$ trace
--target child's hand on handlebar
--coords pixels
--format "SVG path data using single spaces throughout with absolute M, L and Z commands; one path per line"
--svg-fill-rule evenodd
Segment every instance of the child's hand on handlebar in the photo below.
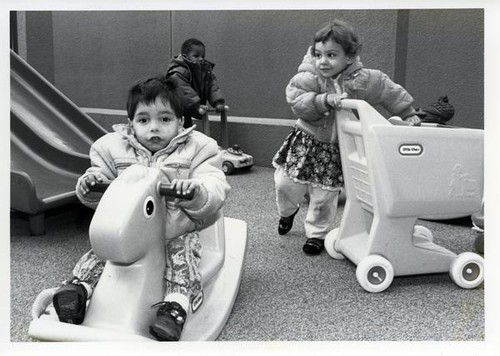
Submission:
M 347 93 L 345 93 L 339 94 L 335 93 L 333 94 L 328 94 L 327 97 L 327 101 L 328 105 L 337 110 L 342 108 L 341 100 L 347 97 Z
M 84 196 L 86 196 L 90 191 L 90 187 L 95 185 L 97 183 L 102 183 L 108 180 L 106 176 L 100 173 L 95 172 L 97 173 L 91 173 L 87 175 L 82 179 L 80 180 L 80 184 L 78 187 L 79 192 Z
M 203 115 L 208 111 L 209 107 L 206 105 L 200 105 L 198 109 L 198 113 L 201 115 Z
M 225 104 L 217 104 L 215 107 L 216 112 L 219 113 L 220 113 L 226 109 L 226 108 Z
M 171 181 L 171 188 L 176 190 L 177 194 L 182 194 L 184 195 L 193 192 L 193 196 L 197 196 L 196 195 L 199 191 L 201 186 L 200 182 L 198 180 L 188 179 L 175 179 Z

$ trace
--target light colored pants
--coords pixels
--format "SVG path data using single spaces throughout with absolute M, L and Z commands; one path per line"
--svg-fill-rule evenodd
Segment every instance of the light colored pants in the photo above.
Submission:
M 310 184 L 297 183 L 284 174 L 282 168 L 277 168 L 274 175 L 276 194 L 276 198 L 279 214 L 283 217 L 287 217 L 293 214 L 299 207 L 304 198 L 305 194 L 308 193 L 310 198 L 308 210 L 304 224 L 306 236 L 308 238 L 313 238 L 324 239 L 327 233 L 332 230 L 336 214 L 339 194 L 339 190 L 333 191 L 327 190 L 320 187 L 314 187 Z
M 165 296 L 174 293 L 179 293 L 185 295 L 189 300 L 192 296 L 196 296 L 201 290 L 201 276 L 199 270 L 199 266 L 201 259 L 201 245 L 198 232 L 191 232 L 166 241 L 166 267 L 164 276 L 165 280 Z M 87 283 L 94 289 L 103 271 L 106 260 L 100 259 L 91 249 L 79 259 L 73 270 L 73 275 L 82 281 Z

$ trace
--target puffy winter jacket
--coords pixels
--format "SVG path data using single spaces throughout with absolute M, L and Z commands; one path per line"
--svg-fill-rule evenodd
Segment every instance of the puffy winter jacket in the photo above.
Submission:
M 414 101 L 410 94 L 401 86 L 395 83 L 384 73 L 378 70 L 364 68 L 359 57 L 340 74 L 335 78 L 325 78 L 316 72 L 315 60 L 309 49 L 298 69 L 298 73 L 291 79 L 286 89 L 286 99 L 292 110 L 298 118 L 296 126 L 324 142 L 336 142 L 335 112 L 326 105 L 326 94 L 344 92 L 348 94 L 348 98 L 365 100 L 374 107 L 382 107 L 392 115 L 404 118 L 414 115 L 416 112 L 412 105 Z
M 129 125 L 119 124 L 112 126 L 115 132 L 109 133 L 98 139 L 91 147 L 90 152 L 91 166 L 79 179 L 77 183 L 77 196 L 84 205 L 95 209 L 102 195 L 101 193 L 91 192 L 85 196 L 79 194 L 78 187 L 88 174 L 99 172 L 106 176 L 109 180 L 113 180 L 130 165 L 135 164 L 159 168 L 162 172 L 162 182 L 168 183 L 174 179 L 198 179 L 202 187 L 193 199 L 182 201 L 175 205 L 167 202 L 166 238 L 174 238 L 184 233 L 200 229 L 208 218 L 212 217 L 222 206 L 230 189 L 224 174 L 221 169 L 221 154 L 216 141 L 192 129 L 183 129 L 170 143 L 167 147 L 153 154 L 139 143 L 133 134 L 132 129 Z
M 183 93 L 184 115 L 200 119 L 201 117 L 198 111 L 199 106 L 208 103 L 214 107 L 218 104 L 224 104 L 224 100 L 215 75 L 213 71 L 215 64 L 205 59 L 201 64 L 196 64 L 191 62 L 181 55 L 179 55 L 170 61 L 166 76 L 171 77 L 177 82 Z

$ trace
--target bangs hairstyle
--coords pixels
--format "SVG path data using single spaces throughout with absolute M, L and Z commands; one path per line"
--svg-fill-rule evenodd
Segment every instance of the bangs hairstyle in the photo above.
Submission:
M 158 97 L 165 103 L 169 103 L 174 113 L 178 118 L 182 118 L 183 111 L 183 107 L 180 94 L 178 90 L 176 82 L 172 78 L 158 77 L 151 78 L 141 81 L 133 86 L 128 92 L 127 107 L 127 112 L 129 120 L 133 120 L 136 109 L 139 103 L 143 103 L 147 105 L 153 104 Z
M 337 43 L 341 46 L 348 57 L 355 57 L 359 52 L 361 48 L 361 44 L 359 43 L 358 38 L 352 26 L 347 23 L 340 20 L 333 20 L 317 32 L 314 37 L 313 45 L 311 48 L 311 53 L 314 57 L 315 44 L 319 42 L 324 43 L 331 40 Z
M 186 55 L 188 54 L 192 47 L 193 46 L 201 46 L 205 48 L 205 46 L 203 42 L 195 38 L 191 38 L 183 42 L 181 49 L 181 54 Z

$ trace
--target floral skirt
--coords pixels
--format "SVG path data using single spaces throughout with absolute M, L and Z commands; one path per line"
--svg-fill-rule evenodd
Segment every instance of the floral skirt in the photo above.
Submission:
M 340 153 L 338 143 L 327 143 L 319 141 L 312 136 L 296 127 L 289 134 L 280 148 L 274 157 L 272 163 L 275 168 L 281 167 L 286 175 L 297 183 L 310 184 L 329 190 L 336 190 L 343 187 L 343 180 Z

